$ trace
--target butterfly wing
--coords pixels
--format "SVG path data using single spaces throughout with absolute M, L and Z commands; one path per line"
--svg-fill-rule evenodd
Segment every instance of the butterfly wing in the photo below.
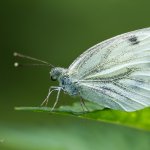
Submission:
M 110 82 L 103 82 L 99 81 L 91 82 L 90 81 L 82 82 L 79 83 L 79 89 L 81 97 L 90 101 L 94 102 L 98 104 L 112 109 L 128 111 L 133 111 L 137 110 L 150 106 L 150 92 L 148 88 L 145 87 L 150 85 L 146 84 L 144 84 L 138 81 L 134 80 L 123 79 L 121 80 Z
M 88 73 L 93 74 L 94 70 L 94 68 L 97 69 L 99 68 L 100 70 L 104 69 L 109 66 L 110 68 L 116 64 L 118 65 L 124 61 L 126 61 L 128 57 L 128 59 L 132 59 L 133 54 L 138 52 L 140 53 L 144 53 L 141 51 L 146 51 L 150 46 L 149 47 L 150 41 L 150 28 L 144 28 L 146 29 L 142 29 L 126 33 L 112 38 L 102 42 L 90 48 L 82 54 L 70 65 L 68 69 L 68 73 L 71 74 L 77 78 L 84 78 Z
M 87 100 L 95 102 L 109 108 L 122 110 L 129 111 L 134 111 L 146 107 L 150 106 L 150 28 L 142 29 L 126 33 L 107 40 L 99 44 L 98 44 L 86 51 L 73 62 L 70 66 L 68 70 L 68 74 L 73 78 L 75 78 L 78 82 L 80 90 L 80 95 Z

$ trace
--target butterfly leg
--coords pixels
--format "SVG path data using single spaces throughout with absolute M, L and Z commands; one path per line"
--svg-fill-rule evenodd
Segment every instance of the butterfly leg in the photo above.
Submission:
M 45 103 L 45 106 L 47 106 L 49 99 L 50 96 L 52 92 L 58 89 L 58 87 L 56 86 L 51 86 L 49 89 L 48 95 L 47 96 L 43 102 L 42 102 L 41 106 L 43 106 Z
M 83 100 L 81 96 L 80 101 L 80 103 L 83 110 L 85 112 L 89 111 L 89 110 L 85 104 L 84 100 Z M 84 108 L 85 108 L 85 109 L 84 110 Z
M 56 106 L 58 102 L 60 93 L 62 88 L 60 87 L 56 87 L 58 88 L 54 90 L 58 90 L 58 91 L 57 95 L 56 100 L 51 110 L 52 112 Z

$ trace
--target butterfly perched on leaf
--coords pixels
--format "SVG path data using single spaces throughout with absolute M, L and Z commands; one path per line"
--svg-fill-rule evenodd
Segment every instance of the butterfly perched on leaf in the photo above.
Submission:
M 78 96 L 86 100 L 93 102 L 97 104 L 111 109 L 127 111 L 134 111 L 145 108 L 150 106 L 150 27 L 126 33 L 112 38 L 104 41 L 92 47 L 87 50 L 76 59 L 67 69 L 58 67 L 51 66 L 52 68 L 50 72 L 51 79 L 59 81 L 59 86 L 52 86 L 49 91 L 48 95 L 43 104 L 48 102 L 48 99 L 51 93 L 56 90 L 58 91 L 56 101 L 53 107 L 54 108 L 57 104 L 60 92 L 62 90 L 72 96 Z

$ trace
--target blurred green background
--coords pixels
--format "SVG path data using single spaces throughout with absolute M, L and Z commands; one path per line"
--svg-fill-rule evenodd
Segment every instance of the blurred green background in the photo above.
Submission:
M 88 48 L 103 40 L 122 33 L 133 30 L 150 26 L 150 0 L 91 0 L 50 0 L 0 0 L 0 46 L 0 62 L 1 66 L 0 77 L 0 150 L 92 150 L 111 150 L 150 150 L 150 133 L 145 131 L 138 130 L 125 127 L 71 117 L 29 112 L 14 111 L 14 106 L 39 106 L 47 94 L 50 85 L 58 84 L 50 81 L 49 72 L 49 68 L 43 67 L 32 67 L 14 68 L 13 64 L 16 60 L 12 55 L 14 51 L 18 52 L 48 61 L 56 66 L 67 67 L 80 54 Z M 79 100 L 70 97 L 62 93 L 59 105 L 67 105 L 74 101 Z M 50 105 L 53 103 L 56 95 L 52 94 Z M 21 64 L 28 61 L 17 59 Z

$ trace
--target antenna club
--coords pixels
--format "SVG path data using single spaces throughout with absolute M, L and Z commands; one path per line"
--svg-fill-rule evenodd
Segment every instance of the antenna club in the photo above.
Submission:
M 19 63 L 17 62 L 15 62 L 14 65 L 14 67 L 19 67 Z
M 19 53 L 15 52 L 14 51 L 13 56 L 17 57 L 15 56 L 18 56 L 18 54 Z

